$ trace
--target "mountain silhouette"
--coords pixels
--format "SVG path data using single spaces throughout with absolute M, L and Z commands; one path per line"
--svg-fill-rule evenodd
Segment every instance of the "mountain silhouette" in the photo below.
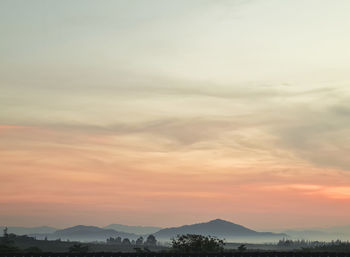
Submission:
M 131 226 L 119 224 L 111 224 L 103 228 L 106 229 L 111 229 L 122 232 L 131 233 L 140 235 L 151 234 L 156 232 L 162 229 L 161 227 L 145 226 Z
M 26 235 L 33 234 L 48 233 L 52 233 L 56 231 L 58 229 L 56 228 L 47 226 L 33 227 L 27 227 L 13 226 L 9 226 L 8 229 L 9 233 L 13 233 L 17 235 Z M 5 227 L 6 226 L 1 226 L 0 228 L 1 232 Z
M 214 236 L 220 238 L 227 238 L 225 239 L 234 238 L 279 238 L 286 237 L 286 234 L 281 234 L 269 232 L 259 232 L 252 230 L 240 225 L 227 221 L 220 219 L 216 219 L 208 222 L 182 226 L 180 227 L 166 228 L 159 231 L 153 234 L 156 238 L 165 239 L 169 239 L 174 237 L 178 235 L 189 234 L 198 234 L 208 236 L 206 235 Z
M 31 235 L 41 239 L 46 237 L 49 239 L 57 239 L 67 240 L 75 241 L 73 240 L 82 241 L 104 241 L 110 237 L 119 237 L 123 238 L 136 239 L 138 235 L 130 233 L 122 232 L 111 229 L 105 229 L 94 226 L 77 225 L 77 226 L 67 228 L 56 231 L 52 233 L 42 234 L 37 234 Z

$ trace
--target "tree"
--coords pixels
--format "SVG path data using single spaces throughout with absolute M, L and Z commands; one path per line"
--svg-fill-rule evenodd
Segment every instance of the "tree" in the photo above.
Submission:
M 122 241 L 121 237 L 116 237 L 118 238 L 109 237 L 111 238 L 107 238 L 107 244 L 115 244 L 119 245 L 123 242 Z
M 157 242 L 157 241 L 154 235 L 149 235 L 146 240 L 145 243 L 146 246 L 156 246 Z
M 8 238 L 8 229 L 6 226 L 3 230 L 3 236 L 4 238 Z
M 15 235 L 13 234 L 8 234 L 8 229 L 6 226 L 3 231 L 3 237 L 1 238 L 0 245 L 0 253 L 6 253 L 19 252 L 20 250 L 19 248 L 14 245 L 14 242 L 15 241 L 11 240 L 10 235 L 13 236 Z
M 143 245 L 143 238 L 141 235 L 136 241 L 136 245 Z
M 206 236 L 191 234 L 187 234 L 185 235 L 179 235 L 175 238 L 172 239 L 172 247 L 175 251 L 184 252 L 221 252 L 223 251 L 224 241 L 210 236 Z
M 13 244 L 13 242 L 10 237 L 10 234 L 9 235 L 8 233 L 8 229 L 6 226 L 3 230 L 3 236 L 1 240 L 1 244 L 3 245 L 7 245 L 8 246 Z M 14 235 L 15 234 L 11 234 L 13 237 Z
M 121 244 L 122 242 L 122 238 L 121 237 L 117 237 L 116 239 L 115 237 L 115 243 L 117 244 Z
M 129 239 L 128 238 L 124 238 L 122 242 L 122 245 L 129 246 L 131 245 L 131 243 Z

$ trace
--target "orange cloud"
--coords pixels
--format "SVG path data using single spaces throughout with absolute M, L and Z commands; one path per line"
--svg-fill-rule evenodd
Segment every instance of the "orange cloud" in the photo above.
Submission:
M 39 224 L 46 219 L 51 224 L 68 224 L 85 220 L 91 224 L 105 225 L 116 221 L 131 224 L 178 225 L 184 222 L 194 222 L 219 217 L 258 228 L 265 226 L 277 227 L 299 225 L 312 221 L 314 226 L 320 224 L 333 215 L 338 215 L 338 221 L 346 221 L 343 202 L 348 192 L 344 183 L 350 182 L 346 174 L 324 169 L 320 170 L 303 163 L 279 162 L 263 151 L 245 156 L 245 153 L 223 147 L 213 150 L 198 148 L 175 148 L 166 150 L 158 145 L 161 141 L 153 141 L 140 135 L 91 134 L 78 131 L 47 129 L 35 129 L 30 133 L 3 135 L 0 158 L 1 167 L 0 178 L 0 201 L 6 210 L 1 218 L 15 222 L 14 218 L 17 213 L 30 213 L 30 224 Z M 319 219 L 310 219 L 314 215 L 321 215 Z

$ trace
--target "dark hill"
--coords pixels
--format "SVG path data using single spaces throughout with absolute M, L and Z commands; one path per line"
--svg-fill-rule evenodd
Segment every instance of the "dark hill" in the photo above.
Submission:
M 35 234 L 48 233 L 52 233 L 58 229 L 56 228 L 51 227 L 47 226 L 33 227 L 27 227 L 12 226 L 8 227 L 8 232 L 11 233 L 18 235 L 24 235 Z M 5 227 L 4 226 L 0 226 L 0 229 L 2 232 Z
M 106 229 L 112 229 L 117 231 L 131 233 L 141 235 L 151 234 L 156 232 L 162 229 L 161 227 L 147 226 L 131 226 L 119 224 L 111 224 L 103 228 Z
M 219 238 L 234 239 L 241 239 L 254 238 L 265 239 L 267 240 L 273 238 L 277 239 L 288 236 L 285 234 L 279 234 L 268 232 L 259 232 L 252 230 L 240 225 L 220 219 L 216 219 L 205 223 L 200 223 L 191 225 L 187 225 L 179 227 L 169 228 L 163 229 L 153 234 L 158 238 L 170 240 L 169 239 L 177 235 L 188 234 L 194 234 L 207 235 L 214 236 Z
M 64 229 L 58 230 L 53 233 L 47 234 L 40 234 L 32 235 L 38 238 L 42 238 L 46 237 L 49 239 L 58 239 L 75 241 L 106 241 L 107 238 L 112 237 L 119 237 L 124 238 L 135 239 L 138 237 L 136 234 L 121 232 L 111 229 L 105 229 L 94 226 L 87 226 L 79 225 L 77 226 L 71 227 Z

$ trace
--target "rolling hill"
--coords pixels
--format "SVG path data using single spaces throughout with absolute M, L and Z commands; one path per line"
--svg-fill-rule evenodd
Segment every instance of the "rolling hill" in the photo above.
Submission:
M 106 229 L 111 229 L 122 232 L 131 233 L 141 235 L 151 234 L 156 232 L 162 229 L 161 227 L 145 226 L 131 226 L 119 224 L 111 224 L 103 228 Z
M 12 226 L 8 227 L 8 232 L 11 233 L 18 235 L 26 235 L 33 234 L 48 233 L 52 233 L 56 231 L 58 229 L 51 227 L 47 226 L 33 227 L 25 227 L 15 226 Z M 1 231 L 6 227 L 4 226 L 2 226 L 0 227 Z
M 105 229 L 94 226 L 87 226 L 79 225 L 77 226 L 71 227 L 64 229 L 58 230 L 52 233 L 38 234 L 33 234 L 30 236 L 35 236 L 36 238 L 41 239 L 46 238 L 50 240 L 57 239 L 75 241 L 86 241 L 84 242 L 93 241 L 106 241 L 106 239 L 110 237 L 114 237 L 129 238 L 130 240 L 138 238 L 139 236 L 135 234 L 129 233 L 121 232 L 111 229 Z
M 153 234 L 159 239 L 165 240 L 169 240 L 177 235 L 188 234 L 193 234 L 208 235 L 235 241 L 239 240 L 248 241 L 255 240 L 253 241 L 259 240 L 268 241 L 273 240 L 277 240 L 283 237 L 287 237 L 287 235 L 282 233 L 262 232 L 258 232 L 237 224 L 220 219 L 216 219 L 208 222 L 182 226 L 180 227 L 166 228 L 159 231 Z

